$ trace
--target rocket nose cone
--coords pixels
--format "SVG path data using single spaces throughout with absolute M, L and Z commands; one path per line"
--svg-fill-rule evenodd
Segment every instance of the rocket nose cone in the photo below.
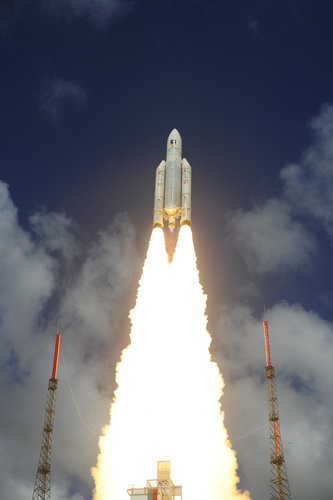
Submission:
M 175 128 L 174 128 L 169 135 L 169 139 L 173 138 L 178 139 L 182 138 L 181 137 L 177 129 Z
M 169 135 L 167 142 L 167 153 L 172 151 L 176 151 L 177 150 L 179 154 L 181 154 L 182 146 L 182 140 L 180 135 L 177 129 L 173 129 Z

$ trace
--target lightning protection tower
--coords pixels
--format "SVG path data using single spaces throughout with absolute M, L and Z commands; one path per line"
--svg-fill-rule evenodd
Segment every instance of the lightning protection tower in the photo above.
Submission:
M 32 500 L 50 500 L 50 482 L 51 460 L 51 451 L 55 410 L 56 395 L 58 379 L 56 378 L 57 374 L 57 370 L 61 335 L 57 332 L 55 347 L 52 375 L 48 383 L 48 389 L 46 407 L 45 413 L 41 448 L 38 466 L 33 491 Z
M 289 485 L 285 461 L 282 448 L 277 398 L 277 392 L 275 380 L 275 370 L 271 363 L 268 327 L 266 319 L 263 323 L 265 341 L 266 359 L 265 375 L 266 383 L 266 389 L 268 409 L 269 430 L 270 442 L 270 500 L 291 500 Z

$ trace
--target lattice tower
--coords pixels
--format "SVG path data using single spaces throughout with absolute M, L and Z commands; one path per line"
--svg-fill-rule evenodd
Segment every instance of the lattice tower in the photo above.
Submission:
M 275 370 L 271 363 L 268 327 L 267 321 L 263 321 L 265 339 L 266 359 L 265 375 L 269 426 L 270 448 L 270 500 L 291 500 L 287 471 L 282 446 L 277 398 L 277 393 L 275 379 Z
M 51 467 L 51 452 L 54 422 L 55 410 L 56 394 L 58 381 L 56 377 L 59 353 L 60 340 L 61 334 L 57 333 L 56 340 L 52 376 L 49 380 L 48 385 L 48 389 L 44 422 L 40 455 L 37 470 L 32 498 L 32 500 L 50 500 L 50 489 Z

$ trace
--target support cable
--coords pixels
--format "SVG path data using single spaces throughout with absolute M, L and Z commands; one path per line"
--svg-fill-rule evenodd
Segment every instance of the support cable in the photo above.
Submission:
M 246 437 L 250 436 L 251 435 L 268 426 L 268 423 L 265 423 L 265 424 L 245 434 L 233 439 L 230 439 L 230 442 L 234 442 Z
M 94 435 L 98 435 L 100 434 L 91 429 L 85 420 L 81 412 L 78 404 L 73 391 L 72 388 L 69 378 L 62 347 L 61 345 L 61 354 L 64 368 L 65 376 L 71 395 L 74 406 L 80 419 L 82 424 L 88 432 Z

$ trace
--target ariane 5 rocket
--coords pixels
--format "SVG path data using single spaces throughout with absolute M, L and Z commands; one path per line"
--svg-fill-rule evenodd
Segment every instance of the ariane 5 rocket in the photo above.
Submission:
M 168 227 L 172 230 L 175 226 L 177 218 L 180 218 L 180 225 L 191 225 L 191 166 L 184 157 L 182 160 L 182 141 L 179 132 L 174 128 L 167 139 L 167 149 L 166 162 L 164 159 L 157 168 L 156 173 L 153 223 L 153 227 L 159 227 L 163 228 L 163 220 L 168 221 Z

